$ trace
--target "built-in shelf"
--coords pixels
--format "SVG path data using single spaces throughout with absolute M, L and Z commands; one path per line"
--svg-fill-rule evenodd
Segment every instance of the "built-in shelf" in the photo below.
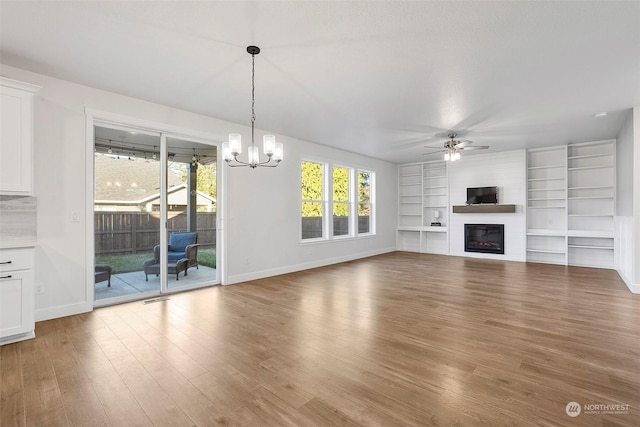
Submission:
M 543 229 L 530 229 L 528 230 L 527 231 L 527 235 L 536 236 L 551 236 L 564 237 L 566 233 L 565 230 Z
M 585 237 L 606 238 L 614 238 L 614 232 L 609 230 L 568 230 L 567 235 L 570 237 Z
M 611 168 L 614 166 L 610 165 L 597 165 L 595 166 L 591 166 L 575 167 L 571 167 L 567 169 L 570 171 L 587 170 L 598 169 Z
M 527 252 L 540 253 L 560 254 L 566 254 L 566 251 L 560 250 L 540 249 L 527 249 Z
M 610 250 L 614 250 L 614 247 L 610 246 L 606 246 L 586 245 L 576 245 L 570 244 L 569 247 L 572 248 L 592 249 Z
M 453 205 L 453 213 L 516 213 L 516 204 L 479 204 L 477 205 Z
M 528 170 L 549 169 L 550 168 L 563 168 L 566 166 L 564 165 L 549 165 L 547 166 L 536 166 L 528 167 Z

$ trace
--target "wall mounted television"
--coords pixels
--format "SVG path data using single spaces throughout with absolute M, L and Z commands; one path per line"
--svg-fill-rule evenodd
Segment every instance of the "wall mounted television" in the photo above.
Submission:
M 466 205 L 481 204 L 498 204 L 498 190 L 495 186 L 493 187 L 483 187 L 467 188 L 467 198 Z

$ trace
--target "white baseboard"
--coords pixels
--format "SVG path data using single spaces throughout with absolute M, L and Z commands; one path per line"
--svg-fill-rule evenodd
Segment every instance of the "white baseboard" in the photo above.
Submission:
M 373 256 L 396 251 L 395 247 L 390 248 L 380 249 L 373 251 L 347 255 L 339 257 L 317 260 L 311 262 L 292 265 L 271 269 L 258 271 L 239 275 L 229 276 L 226 283 L 223 285 L 227 285 L 284 274 L 340 263 Z
M 632 293 L 636 294 L 640 294 L 640 284 L 633 284 L 631 280 L 621 271 L 617 268 L 617 272 L 626 285 L 630 291 Z
M 17 342 L 29 339 L 31 339 L 35 338 L 35 331 L 31 331 L 24 333 L 10 336 L 0 339 L 0 346 Z
M 48 320 L 92 311 L 92 303 L 91 305 L 86 302 L 80 302 L 82 303 L 77 303 L 41 309 L 35 311 L 35 320 L 36 322 Z

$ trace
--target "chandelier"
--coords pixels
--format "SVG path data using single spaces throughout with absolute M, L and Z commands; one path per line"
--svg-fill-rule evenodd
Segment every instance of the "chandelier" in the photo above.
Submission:
M 243 167 L 247 166 L 252 168 L 261 167 L 277 167 L 283 159 L 283 147 L 282 143 L 276 143 L 274 135 L 263 135 L 263 151 L 267 158 L 262 161 L 260 159 L 258 146 L 255 145 L 254 137 L 255 109 L 255 55 L 260 54 L 260 48 L 256 46 L 248 46 L 246 50 L 252 57 L 252 89 L 251 96 L 252 100 L 251 107 L 251 144 L 247 150 L 247 161 L 240 160 L 238 157 L 242 152 L 241 135 L 237 133 L 230 133 L 228 142 L 223 143 L 222 148 L 222 152 L 223 158 L 230 167 Z

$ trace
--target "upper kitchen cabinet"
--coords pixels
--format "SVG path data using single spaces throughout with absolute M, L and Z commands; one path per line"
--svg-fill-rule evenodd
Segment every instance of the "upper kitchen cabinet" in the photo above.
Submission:
M 34 94 L 41 88 L 34 85 L 0 77 L 0 194 L 11 195 L 33 195 L 33 114 Z

